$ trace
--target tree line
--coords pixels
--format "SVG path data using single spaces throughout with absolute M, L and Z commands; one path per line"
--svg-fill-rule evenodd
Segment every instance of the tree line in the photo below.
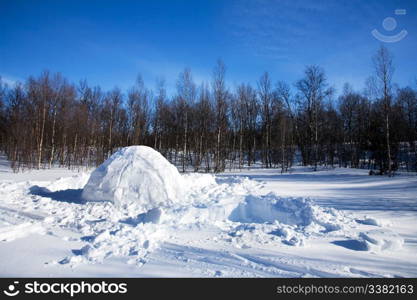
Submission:
M 133 87 L 126 92 L 116 88 L 106 92 L 98 86 L 91 86 L 84 80 L 75 85 L 58 73 L 54 75 L 46 71 L 37 77 L 30 77 L 24 82 L 9 86 L 0 80 L 0 147 L 10 161 L 15 171 L 31 168 L 49 168 L 56 165 L 72 168 L 97 166 L 120 147 L 142 144 L 153 147 L 183 171 L 221 172 L 228 168 L 242 168 L 259 164 L 266 168 L 278 168 L 285 173 L 296 161 L 315 170 L 320 166 L 337 166 L 369 169 L 373 173 L 392 175 L 396 170 L 417 171 L 417 87 L 399 87 L 393 83 L 394 68 L 392 56 L 386 48 L 380 47 L 372 59 L 374 72 L 366 82 L 365 91 L 356 91 L 347 83 L 340 96 L 336 97 L 335 90 L 330 86 L 324 70 L 315 65 L 305 67 L 303 77 L 294 83 L 289 84 L 283 81 L 274 82 L 266 71 L 254 85 L 243 83 L 231 88 L 225 84 L 226 66 L 219 59 L 214 68 L 211 81 L 198 85 L 194 82 L 191 70 L 186 68 L 179 74 L 176 85 L 176 93 L 172 96 L 167 95 L 165 81 L 158 80 L 154 89 L 146 87 L 140 75 Z

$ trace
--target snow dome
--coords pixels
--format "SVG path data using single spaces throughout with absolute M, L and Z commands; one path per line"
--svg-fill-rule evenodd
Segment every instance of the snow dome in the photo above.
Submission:
M 110 201 L 120 208 L 126 209 L 130 212 L 139 213 L 144 212 L 158 207 L 171 205 L 181 200 L 183 193 L 182 178 L 175 166 L 169 163 L 160 153 L 149 147 L 145 146 L 131 146 L 121 149 L 115 153 L 101 165 L 93 171 L 83 191 L 82 198 L 88 201 Z

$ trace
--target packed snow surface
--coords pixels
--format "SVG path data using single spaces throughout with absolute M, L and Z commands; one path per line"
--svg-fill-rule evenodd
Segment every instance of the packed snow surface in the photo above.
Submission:
M 87 276 L 252 277 L 371 277 L 416 276 L 417 225 L 415 196 L 417 191 L 417 178 L 410 176 L 387 178 L 367 175 L 360 170 L 339 169 L 314 172 L 300 168 L 293 173 L 280 175 L 274 170 L 257 170 L 213 175 L 193 173 L 182 175 L 158 153 L 147 147 L 129 147 L 118 152 L 93 172 L 64 172 L 60 169 L 33 171 L 31 180 L 30 173 L 13 174 L 5 163 L 0 168 L 0 273 L 4 276 Z
M 171 164 L 158 152 L 147 146 L 130 146 L 122 149 L 116 152 L 93 172 L 83 191 L 82 198 L 88 201 L 109 201 L 114 203 L 118 208 L 127 210 L 131 213 L 144 212 L 153 208 L 163 206 L 168 206 L 181 200 L 183 196 L 183 186 L 181 176 L 176 168 Z

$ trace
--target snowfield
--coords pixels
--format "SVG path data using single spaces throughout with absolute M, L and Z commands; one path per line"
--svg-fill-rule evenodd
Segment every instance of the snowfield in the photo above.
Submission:
M 400 175 L 395 177 L 369 176 L 367 171 L 341 168 L 314 172 L 307 168 L 295 167 L 290 173 L 281 175 L 278 170 L 256 168 L 251 170 L 228 172 L 215 176 L 207 174 L 180 174 L 156 154 L 143 148 L 116 154 L 90 175 L 93 170 L 76 172 L 58 168 L 14 174 L 3 157 L 0 166 L 0 275 L 4 277 L 55 277 L 59 276 L 82 277 L 277 277 L 417 277 L 417 176 Z

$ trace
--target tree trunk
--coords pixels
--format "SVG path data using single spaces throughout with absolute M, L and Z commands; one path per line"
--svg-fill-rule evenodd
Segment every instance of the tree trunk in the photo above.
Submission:
M 38 148 L 38 161 L 37 168 L 39 169 L 41 168 L 42 154 L 43 147 L 44 131 L 46 119 L 46 106 L 44 102 L 43 101 L 42 118 L 42 123 L 41 127 L 40 138 Z
M 55 132 L 56 116 L 57 112 L 56 111 L 56 107 L 54 107 L 53 120 L 52 127 L 51 144 L 51 150 L 49 164 L 49 168 L 53 167 L 52 166 L 55 149 Z

